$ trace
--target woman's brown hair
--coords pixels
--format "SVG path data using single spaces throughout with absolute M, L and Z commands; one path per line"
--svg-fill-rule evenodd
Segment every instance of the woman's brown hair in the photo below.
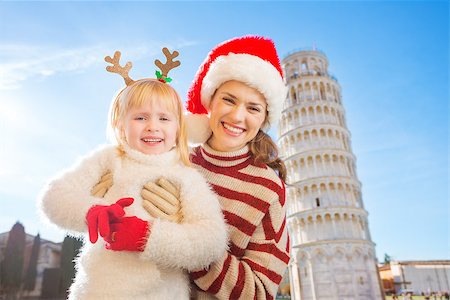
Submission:
M 278 156 L 278 148 L 270 136 L 261 130 L 260 129 L 256 136 L 249 142 L 249 146 L 250 150 L 254 156 L 256 163 L 262 163 L 266 164 L 277 172 L 278 175 L 284 183 L 286 180 L 286 168 L 284 163 Z

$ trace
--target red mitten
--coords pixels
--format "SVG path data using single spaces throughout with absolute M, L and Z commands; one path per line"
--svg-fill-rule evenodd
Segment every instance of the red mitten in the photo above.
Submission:
M 98 232 L 103 237 L 107 236 L 111 233 L 110 226 L 111 223 L 119 221 L 125 214 L 124 207 L 130 206 L 134 200 L 133 198 L 120 198 L 117 202 L 113 204 L 108 206 L 102 205 L 96 205 L 90 208 L 86 215 L 86 219 L 88 226 L 89 238 L 91 243 L 95 243 L 98 238 Z
M 120 220 L 116 223 L 111 223 L 111 234 L 104 238 L 106 242 L 106 249 L 117 251 L 126 251 L 143 252 L 150 232 L 150 223 L 139 218 L 135 216 L 131 217 L 125 217 Z

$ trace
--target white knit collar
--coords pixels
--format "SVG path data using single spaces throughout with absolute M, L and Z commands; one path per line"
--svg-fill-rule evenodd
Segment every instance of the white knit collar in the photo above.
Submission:
M 251 155 L 248 145 L 247 145 L 240 149 L 236 151 L 225 152 L 219 151 L 212 149 L 207 143 L 203 143 L 201 147 L 202 155 L 204 159 L 212 164 L 217 165 L 223 167 L 229 167 L 237 165 L 247 160 Z
M 178 153 L 175 147 L 169 151 L 161 154 L 145 154 L 132 148 L 127 144 L 121 146 L 126 153 L 126 157 L 137 162 L 145 165 L 158 166 L 162 167 L 176 164 L 180 161 Z

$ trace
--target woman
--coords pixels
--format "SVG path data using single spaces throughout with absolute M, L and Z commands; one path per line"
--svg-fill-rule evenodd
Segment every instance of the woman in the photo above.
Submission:
M 276 145 L 264 131 L 279 119 L 286 91 L 277 52 L 271 40 L 256 36 L 245 36 L 226 41 L 214 48 L 200 67 L 188 94 L 188 109 L 192 114 L 197 114 L 196 123 L 192 124 L 193 120 L 188 120 L 190 129 L 196 133 L 195 142 L 206 142 L 192 150 L 191 160 L 194 166 L 201 172 L 218 195 L 228 227 L 229 237 L 229 250 L 217 261 L 213 263 L 206 269 L 191 273 L 191 278 L 195 285 L 192 290 L 192 297 L 196 299 L 274 299 L 279 285 L 289 260 L 289 241 L 285 220 L 285 188 L 284 184 L 286 173 L 283 162 L 279 159 Z M 158 201 L 152 200 L 156 207 L 161 207 L 160 217 L 170 217 L 161 204 L 169 202 L 161 191 Z
M 202 173 L 218 195 L 229 227 L 230 249 L 220 260 L 212 264 L 207 270 L 191 273 L 191 277 L 197 288 L 193 296 L 198 299 L 274 299 L 289 259 L 289 241 L 285 221 L 285 168 L 283 163 L 278 157 L 277 147 L 265 131 L 279 119 L 286 92 L 279 60 L 273 42 L 265 38 L 254 36 L 247 36 L 227 41 L 214 48 L 200 67 L 195 79 L 188 93 L 188 110 L 193 113 L 204 114 L 209 113 L 209 126 L 211 133 L 205 143 L 193 149 L 191 161 Z M 190 125 L 191 129 L 198 129 L 201 125 Z

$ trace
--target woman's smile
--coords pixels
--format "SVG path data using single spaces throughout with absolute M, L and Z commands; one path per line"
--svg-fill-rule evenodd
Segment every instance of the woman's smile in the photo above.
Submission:
M 241 134 L 246 130 L 244 129 L 225 122 L 222 122 L 222 124 L 224 128 L 227 133 L 235 136 L 239 136 Z

